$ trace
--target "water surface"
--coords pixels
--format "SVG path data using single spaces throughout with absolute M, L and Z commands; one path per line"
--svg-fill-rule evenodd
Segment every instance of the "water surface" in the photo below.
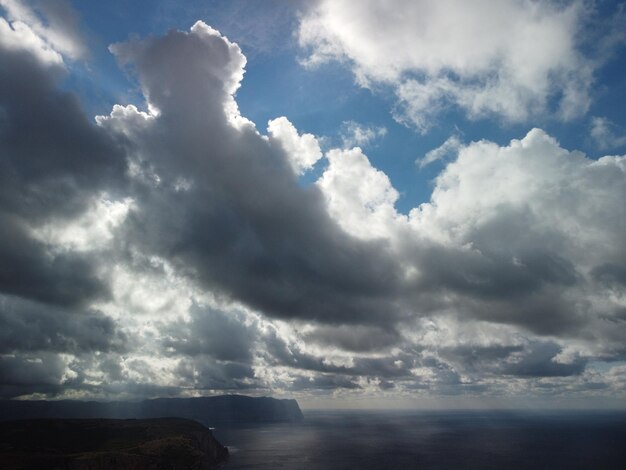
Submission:
M 626 469 L 626 412 L 565 412 L 551 413 L 493 412 L 416 412 L 305 411 L 305 422 L 298 424 L 281 424 L 214 430 L 216 437 L 231 450 L 230 460 L 223 468 L 227 470 L 253 469 L 258 470 L 283 469 L 287 470 L 390 469 L 602 469 Z

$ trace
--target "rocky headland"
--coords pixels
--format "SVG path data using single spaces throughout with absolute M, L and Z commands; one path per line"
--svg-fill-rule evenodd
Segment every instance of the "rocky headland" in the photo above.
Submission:
M 161 398 L 138 401 L 117 401 L 107 402 L 64 400 L 55 401 L 49 400 L 32 401 L 28 400 L 8 400 L 0 401 L 0 421 L 23 419 L 55 418 L 90 419 L 97 418 L 120 419 L 140 419 L 170 417 L 193 419 L 207 426 L 223 426 L 256 423 L 285 422 L 298 422 L 304 418 L 296 400 L 278 399 L 267 397 L 253 397 L 238 395 L 222 395 L 222 396 L 187 398 Z
M 191 420 L 175 418 L 160 419 L 124 420 L 100 419 L 46 419 L 7 421 L 0 423 L 0 468 L 20 470 L 33 469 L 84 470 L 116 469 L 121 470 L 165 470 L 182 469 L 203 470 L 214 469 L 228 458 L 228 450 L 215 439 L 210 430 L 199 423 Z

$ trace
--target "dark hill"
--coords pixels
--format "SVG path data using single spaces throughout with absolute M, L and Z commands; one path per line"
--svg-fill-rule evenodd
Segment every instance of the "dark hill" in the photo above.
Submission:
M 0 468 L 20 470 L 31 469 L 90 470 L 110 469 L 127 470 L 212 469 L 228 458 L 228 450 L 215 439 L 209 429 L 194 421 L 174 418 L 143 420 L 70 420 L 52 419 L 9 421 L 0 423 Z
M 26 401 L 10 400 L 0 401 L 0 420 L 51 418 L 82 419 L 98 418 L 119 419 L 140 419 L 170 417 L 194 419 L 208 426 L 274 422 L 294 422 L 302 420 L 303 416 L 297 402 L 293 400 L 280 400 L 267 397 L 250 397 L 238 395 L 222 395 L 224 396 L 189 398 L 163 398 L 132 402 L 128 401 L 104 402 L 66 400 L 58 401 Z

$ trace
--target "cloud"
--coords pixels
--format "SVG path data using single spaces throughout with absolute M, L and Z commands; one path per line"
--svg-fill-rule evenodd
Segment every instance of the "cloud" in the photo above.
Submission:
M 296 378 L 289 386 L 294 390 L 334 390 L 332 391 L 343 388 L 346 389 L 357 389 L 361 387 L 349 378 L 338 375 L 319 375 L 321 376 L 311 377 L 301 376 Z
M 415 160 L 420 169 L 436 161 L 439 161 L 455 155 L 462 146 L 462 143 L 460 139 L 457 135 L 454 135 L 445 140 L 444 143 L 438 147 L 427 152 L 422 159 Z
M 201 391 L 212 390 L 216 391 L 225 390 L 235 390 L 260 389 L 260 384 L 254 378 L 254 371 L 249 365 L 245 364 L 231 362 L 223 364 L 217 363 L 206 357 L 198 356 L 199 357 L 185 358 L 181 360 L 178 367 L 175 371 L 176 375 L 180 376 L 183 380 L 181 385 L 185 387 Z
M 162 341 L 166 351 L 170 350 L 175 354 L 183 356 L 209 355 L 216 359 L 224 361 L 235 361 L 251 363 L 253 342 L 256 338 L 255 328 L 244 324 L 245 318 L 235 312 L 224 312 L 209 308 L 204 308 L 194 304 L 189 310 L 190 322 L 178 322 L 163 326 L 160 330 L 165 337 Z
M 57 250 L 36 235 L 36 230 L 44 225 L 62 225 L 84 212 L 107 191 L 119 193 L 124 187 L 125 155 L 118 141 L 104 132 L 87 119 L 75 95 L 58 89 L 60 74 L 58 70 L 41 61 L 37 51 L 27 49 L 16 49 L 2 40 L 0 44 L 0 110 L 0 217 L 2 224 L 0 240 L 0 292 L 61 305 L 76 305 L 107 293 L 107 288 L 99 277 L 94 258 L 86 254 Z
M 327 346 L 337 346 L 345 350 L 359 352 L 378 350 L 394 346 L 398 343 L 399 336 L 397 332 L 377 327 L 357 326 L 351 326 L 344 325 L 337 327 L 320 326 L 309 332 L 304 335 L 305 341 L 318 342 Z
M 505 365 L 503 369 L 502 373 L 520 376 L 547 377 L 555 377 L 577 375 L 583 372 L 585 365 L 585 361 L 578 358 L 574 361 L 569 363 L 560 362 L 556 360 L 556 356 L 560 351 L 560 346 L 549 343 L 537 343 L 530 346 L 529 351 L 516 361 Z
M 69 306 L 76 306 L 98 297 L 106 297 L 108 290 L 98 275 L 94 260 L 74 253 L 49 253 L 45 245 L 33 239 L 20 223 L 11 217 L 0 217 L 0 221 L 3 225 L 0 231 L 0 292 L 58 305 Z
M 95 307 L 96 302 L 106 301 L 110 294 L 102 256 L 112 238 L 111 227 L 100 227 L 109 236 L 89 238 L 96 233 L 91 227 L 83 227 L 81 233 L 71 232 L 77 220 L 89 221 L 88 211 L 104 202 L 121 196 L 125 189 L 125 153 L 119 140 L 113 138 L 87 118 L 74 94 L 61 89 L 60 84 L 66 73 L 62 58 L 79 59 L 83 53 L 71 47 L 73 14 L 64 2 L 51 2 L 33 9 L 19 2 L 2 2 L 9 19 L 0 18 L 0 224 L 0 317 L 2 332 L 0 393 L 5 397 L 35 393 L 50 394 L 63 393 L 76 375 L 71 368 L 73 362 L 97 353 L 120 353 L 126 349 L 127 339 L 114 320 Z
M 619 201 L 624 192 L 624 157 L 605 157 L 595 162 L 578 153 L 564 151 L 554 139 L 535 128 L 523 139 L 503 148 L 488 142 L 474 143 L 460 150 L 458 159 L 447 166 L 437 179 L 431 202 L 413 210 L 410 215 L 410 224 L 421 233 L 435 229 L 431 237 L 441 241 L 446 247 L 429 253 L 420 261 L 427 264 L 428 282 L 440 283 L 458 294 L 465 292 L 478 301 L 491 300 L 490 304 L 478 307 L 489 320 L 519 322 L 536 331 L 567 330 L 569 324 L 585 324 L 590 313 L 587 303 L 599 300 L 603 294 L 589 278 L 590 271 L 616 257 L 623 258 L 624 249 L 623 236 L 625 226 L 614 217 L 625 212 Z M 506 298 L 523 300 L 504 308 L 501 302 Z M 446 259 L 448 254 L 456 259 L 451 265 Z M 496 312 L 501 309 L 508 313 L 500 317 Z M 551 318 L 559 321 L 551 324 Z
M 148 169 L 154 176 L 147 181 L 134 180 L 144 188 L 135 197 L 136 208 L 126 218 L 125 237 L 141 251 L 164 257 L 210 290 L 216 290 L 274 317 L 316 319 L 331 322 L 381 321 L 393 311 L 393 300 L 388 297 L 395 275 L 395 264 L 380 245 L 351 238 L 328 216 L 322 195 L 315 188 L 303 189 L 296 179 L 288 151 L 302 151 L 302 147 L 284 147 L 284 135 L 306 147 L 317 144 L 304 136 L 298 137 L 286 120 L 274 121 L 272 138 L 260 136 L 254 125 L 238 114 L 233 95 L 243 74 L 245 60 L 239 48 L 199 21 L 189 33 L 171 32 L 164 37 L 116 45 L 111 48 L 121 60 L 136 70 L 150 109 L 158 109 L 158 113 L 147 118 L 132 108 L 115 109 L 110 117 L 98 119 L 102 128 L 129 137 L 133 150 L 130 157 L 135 167 Z M 274 143 L 280 133 L 283 138 L 278 148 Z
M 375 140 L 384 137 L 387 133 L 387 129 L 382 126 L 365 125 L 352 121 L 346 121 L 342 123 L 341 139 L 343 147 L 346 148 L 359 147 L 364 148 L 371 144 Z
M 472 119 L 495 115 L 511 122 L 521 122 L 549 111 L 564 120 L 585 114 L 590 102 L 590 90 L 596 63 L 583 54 L 581 33 L 585 22 L 592 14 L 589 5 L 580 1 L 564 3 L 509 0 L 495 5 L 488 1 L 467 3 L 451 1 L 436 2 L 414 1 L 383 2 L 378 0 L 354 2 L 328 0 L 318 2 L 304 13 L 300 24 L 299 39 L 301 46 L 309 52 L 303 64 L 311 67 L 333 60 L 343 61 L 351 67 L 359 84 L 366 87 L 389 86 L 394 90 L 398 100 L 397 120 L 412 124 L 423 132 L 430 128 L 436 115 L 450 106 L 459 107 Z
M 312 168 L 313 166 L 322 156 L 319 144 L 316 139 L 312 134 L 304 134 L 300 136 L 294 126 L 284 117 L 280 117 L 269 121 L 268 126 L 268 131 L 270 138 L 270 142 L 275 142 L 281 147 L 287 156 L 294 172 L 299 175 Z
M 452 137 L 422 161 L 444 160 L 429 201 L 404 214 L 395 208 L 400 194 L 384 172 L 374 167 L 362 148 L 333 148 L 322 155 L 317 138 L 298 129 L 284 116 L 270 121 L 266 136 L 241 114 L 234 96 L 242 82 L 246 60 L 239 47 L 200 21 L 188 31 L 115 44 L 110 49 L 137 80 L 147 102 L 114 106 L 110 115 L 87 120 L 76 97 L 58 87 L 62 69 L 42 61 L 34 50 L 0 47 L 0 163 L 0 338 L 0 392 L 3 396 L 134 397 L 158 394 L 189 395 L 220 390 L 247 390 L 253 393 L 329 393 L 341 388 L 345 393 L 502 394 L 586 387 L 613 393 L 622 383 L 612 375 L 594 376 L 590 363 L 625 359 L 624 276 L 626 263 L 625 156 L 606 156 L 597 161 L 565 148 L 539 128 L 503 146 L 486 140 L 464 144 Z M 316 182 L 307 185 L 298 177 L 315 165 L 321 172 Z M 373 128 L 355 126 L 354 138 L 365 144 Z M 575 7 L 545 11 L 539 4 L 537 14 L 564 15 Z
M 626 135 L 620 135 L 615 131 L 616 127 L 607 117 L 592 117 L 591 122 L 591 130 L 590 132 L 591 136 L 597 145 L 599 149 L 603 150 L 620 148 L 626 145 Z
M 0 150 L 3 154 L 0 197 L 3 205 L 11 207 L 11 212 L 39 220 L 54 216 L 72 216 L 84 210 L 91 201 L 91 196 L 99 190 L 117 191 L 124 184 L 125 156 L 119 142 L 96 126 L 85 116 L 76 96 L 58 88 L 58 76 L 36 61 L 31 53 L 25 54 L 6 49 L 0 44 L 0 78 L 2 85 L 0 92 L 2 140 L 0 144 Z
M 596 320 L 600 311 L 613 311 L 623 301 L 616 299 L 612 307 L 606 303 L 604 286 L 596 283 L 607 262 L 621 266 L 625 247 L 623 237 L 624 157 L 606 157 L 594 162 L 578 152 L 568 152 L 542 130 L 534 129 L 524 138 L 504 147 L 485 141 L 458 147 L 458 158 L 447 165 L 435 181 L 431 201 L 413 209 L 406 217 L 394 208 L 397 192 L 383 173 L 373 167 L 359 150 L 328 152 L 329 166 L 318 182 L 326 197 L 330 213 L 345 230 L 360 238 L 386 240 L 404 270 L 404 280 L 413 292 L 396 296 L 405 308 L 424 314 L 454 310 L 462 317 L 519 325 L 538 334 L 575 335 Z M 620 268 L 613 267 L 607 273 L 618 273 Z
M 594 267 L 590 273 L 594 280 L 609 286 L 614 285 L 626 285 L 626 265 L 608 262 L 607 263 Z
M 53 0 L 29 2 L 18 0 L 1 0 L 0 5 L 6 13 L 7 18 L 0 18 L 0 42 L 12 49 L 29 51 L 43 63 L 53 65 L 62 65 L 65 57 L 76 60 L 86 56 L 85 39 L 80 31 L 78 15 L 68 2 L 64 0 Z
M 59 356 L 52 354 L 44 354 L 43 356 L 35 357 L 24 355 L 17 356 L 13 355 L 0 356 L 0 397 L 9 398 L 32 393 L 54 394 L 60 392 L 63 388 L 63 383 L 65 368 L 65 363 Z
M 8 296 L 0 296 L 0 303 L 0 354 L 8 354 L 28 352 L 35 353 L 43 351 L 50 352 L 76 354 L 99 351 L 124 351 L 127 339 L 111 318 L 98 311 L 93 310 L 81 311 L 73 311 L 45 305 Z
M 457 160 L 449 164 L 437 178 L 430 203 L 422 205 L 411 213 L 412 222 L 425 229 L 441 228 L 438 233 L 432 232 L 433 237 L 458 242 L 459 247 L 471 242 L 472 246 L 483 251 L 512 250 L 517 244 L 550 249 L 571 260 L 586 260 L 585 265 L 605 251 L 616 254 L 622 251 L 623 245 L 620 241 L 622 223 L 615 220 L 614 215 L 623 211 L 618 202 L 625 189 L 623 183 L 624 157 L 603 157 L 596 161 L 587 158 L 579 152 L 569 152 L 560 147 L 557 141 L 539 129 L 533 129 L 523 139 L 511 141 L 510 145 L 502 147 L 487 141 L 473 143 L 461 149 Z M 526 226 L 526 232 L 508 238 L 497 230 L 504 229 L 509 222 L 507 213 L 515 215 L 517 224 Z M 589 251 L 579 249 L 581 244 L 586 245 Z M 482 191 L 487 183 L 490 191 Z M 538 237 L 543 238 L 544 243 L 539 243 Z M 481 237 L 492 237 L 489 241 Z
M 316 183 L 325 197 L 328 211 L 337 223 L 347 232 L 354 236 L 368 240 L 389 238 L 389 229 L 395 225 L 395 221 L 400 218 L 395 209 L 395 203 L 399 197 L 399 193 L 392 185 L 387 175 L 383 172 L 372 167 L 367 157 L 359 147 L 348 150 L 332 149 L 325 156 L 328 162 L 328 166 Z

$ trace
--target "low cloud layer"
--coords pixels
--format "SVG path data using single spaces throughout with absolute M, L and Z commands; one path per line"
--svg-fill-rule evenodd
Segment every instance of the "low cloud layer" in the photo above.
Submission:
M 626 157 L 608 156 L 595 160 L 565 148 L 538 128 L 503 146 L 486 140 L 464 144 L 455 138 L 421 162 L 447 159 L 434 184 L 431 200 L 404 214 L 395 207 L 400 194 L 386 174 L 373 166 L 361 146 L 386 132 L 350 124 L 342 147 L 322 152 L 315 136 L 299 131 L 285 116 L 269 121 L 266 135 L 239 112 L 235 95 L 243 79 L 246 58 L 238 46 L 201 21 L 188 30 L 111 45 L 110 50 L 139 85 L 146 102 L 115 105 L 109 115 L 87 118 L 77 97 L 58 85 L 68 71 L 63 60 L 79 58 L 34 28 L 41 42 L 19 47 L 0 34 L 0 239 L 0 393 L 4 396 L 127 397 L 192 394 L 239 390 L 309 397 L 342 394 L 414 396 L 491 395 L 514 397 L 522 393 L 622 394 L 626 330 Z M 583 69 L 559 104 L 564 111 L 568 99 L 587 100 L 586 63 L 569 41 L 583 4 L 539 8 L 531 23 L 542 33 L 545 21 L 557 37 L 554 54 L 567 53 L 558 70 L 535 63 L 527 73 L 571 80 L 574 66 Z M 361 56 L 351 56 L 364 80 L 395 80 L 404 75 L 406 61 L 440 79 L 455 58 L 440 51 L 446 63 L 431 63 L 429 57 L 389 57 L 388 76 L 376 76 Z M 459 88 L 466 92 L 465 74 L 490 74 L 494 51 L 488 51 L 469 62 L 458 59 Z M 525 82 L 515 65 L 524 53 L 508 42 L 507 82 L 522 89 Z M 530 91 L 520 109 L 546 104 L 555 82 Z M 325 46 L 311 61 L 353 52 L 336 49 L 325 36 L 306 39 Z M 324 4 L 302 21 L 323 21 L 326 9 L 341 7 Z M 315 167 L 321 175 L 310 185 L 298 178 Z M 492 100 L 474 110 L 509 112 Z M 59 62 L 41 54 L 41 43 L 61 57 Z M 1 27 L 16 35 L 17 20 L 7 20 Z

